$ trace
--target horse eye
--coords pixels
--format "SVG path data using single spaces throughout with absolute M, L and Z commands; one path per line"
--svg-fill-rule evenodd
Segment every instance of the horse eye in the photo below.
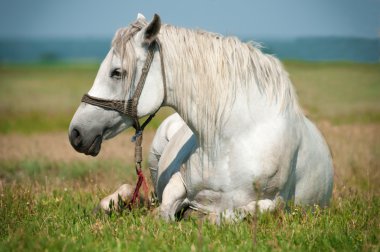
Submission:
M 123 79 L 121 78 L 125 77 L 125 71 L 120 70 L 122 69 L 116 68 L 112 70 L 110 74 L 110 77 L 118 80 Z

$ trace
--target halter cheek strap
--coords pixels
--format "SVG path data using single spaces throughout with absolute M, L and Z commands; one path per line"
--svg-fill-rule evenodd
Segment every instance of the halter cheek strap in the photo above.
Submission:
M 146 79 L 154 57 L 154 51 L 156 43 L 155 41 L 149 45 L 146 60 L 144 64 L 140 78 L 134 93 L 132 97 L 128 101 L 122 100 L 111 100 L 94 97 L 87 94 L 84 94 L 81 101 L 93 105 L 98 106 L 103 108 L 117 111 L 122 114 L 130 117 L 134 119 L 138 118 L 137 112 L 137 108 L 140 97 L 145 84 Z
M 146 181 L 141 169 L 142 157 L 142 144 L 143 130 L 153 118 L 158 110 L 151 114 L 142 125 L 140 125 L 137 110 L 139 100 L 154 57 L 155 47 L 157 46 L 160 55 L 162 76 L 164 88 L 164 98 L 160 108 L 166 99 L 166 78 L 161 45 L 158 38 L 149 45 L 147 55 L 138 84 L 132 98 L 126 101 L 124 100 L 111 100 L 94 97 L 87 94 L 84 94 L 81 101 L 88 104 L 116 111 L 124 115 L 131 117 L 134 121 L 135 134 L 132 138 L 132 142 L 135 142 L 135 166 L 138 179 L 132 199 L 129 206 L 130 208 L 139 200 L 139 190 L 142 184 L 147 197 L 148 194 L 148 189 Z

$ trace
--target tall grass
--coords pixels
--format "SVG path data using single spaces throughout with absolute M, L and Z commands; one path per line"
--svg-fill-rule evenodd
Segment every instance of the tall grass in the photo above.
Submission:
M 145 251 L 247 251 L 254 249 L 260 251 L 284 250 L 289 251 L 359 251 L 368 250 L 377 251 L 379 247 L 379 213 L 380 201 L 378 197 L 366 198 L 353 191 L 342 191 L 329 208 L 325 209 L 290 206 L 286 209 L 278 209 L 273 213 L 257 215 L 256 243 L 252 244 L 252 218 L 236 223 L 226 223 L 219 226 L 193 219 L 177 222 L 167 223 L 159 219 L 151 212 L 144 209 L 138 209 L 108 216 L 95 214 L 91 211 L 97 202 L 96 191 L 82 189 L 75 187 L 51 190 L 46 190 L 44 185 L 35 184 L 31 186 L 9 186 L 3 189 L 0 200 L 0 251 L 24 250 L 37 251 L 45 250 L 70 251 L 108 251 L 112 250 Z

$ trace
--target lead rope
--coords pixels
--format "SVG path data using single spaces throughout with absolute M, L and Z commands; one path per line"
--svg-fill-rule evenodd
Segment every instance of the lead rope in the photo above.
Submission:
M 139 198 L 139 193 L 141 186 L 143 186 L 144 194 L 147 201 L 148 201 L 149 189 L 147 184 L 146 179 L 142 171 L 142 149 L 143 131 L 147 124 L 152 120 L 155 115 L 155 113 L 151 115 L 147 118 L 147 119 L 143 124 L 141 127 L 138 119 L 135 119 L 135 124 L 134 126 L 136 131 L 134 136 L 132 137 L 131 141 L 135 143 L 135 168 L 138 178 L 134 192 L 131 200 L 129 205 L 129 209 L 130 209 L 134 206 L 139 203 L 140 197 Z M 148 206 L 149 208 L 149 203 Z
M 140 126 L 137 116 L 136 115 L 134 127 L 136 131 L 134 135 L 130 141 L 135 142 L 135 167 L 138 178 L 134 192 L 131 200 L 129 205 L 129 209 L 136 205 L 140 201 L 139 192 L 142 185 L 145 194 L 146 202 L 149 202 L 148 196 L 149 194 L 149 189 L 147 184 L 146 179 L 142 171 L 142 165 L 141 167 L 142 159 L 142 150 L 143 130 L 149 123 L 153 118 L 159 109 L 148 117 L 146 121 Z M 166 93 L 166 76 L 164 64 L 163 57 L 162 47 L 160 42 L 157 37 L 156 42 L 160 56 L 161 69 L 163 84 L 164 92 L 164 96 L 163 101 L 160 107 L 165 103 L 167 94 Z M 148 207 L 150 206 L 148 203 Z M 137 112 L 137 105 L 136 110 Z
M 145 176 L 143 174 L 141 166 L 142 160 L 142 144 L 143 136 L 142 132 L 144 132 L 138 127 L 136 127 L 136 133 L 131 140 L 135 142 L 135 168 L 138 179 L 136 185 L 129 208 L 132 208 L 137 202 L 138 204 L 140 199 L 139 196 L 139 191 L 141 187 L 142 184 L 145 195 L 146 199 L 148 195 L 148 188 Z

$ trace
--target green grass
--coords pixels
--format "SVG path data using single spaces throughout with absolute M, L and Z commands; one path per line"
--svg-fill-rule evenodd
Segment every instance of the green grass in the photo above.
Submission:
M 151 213 L 143 209 L 122 212 L 123 214 L 107 216 L 92 213 L 93 208 L 97 202 L 92 192 L 69 188 L 46 191 L 45 187 L 37 184 L 32 186 L 17 186 L 7 187 L 2 192 L 0 200 L 0 251 L 19 251 L 23 250 L 38 251 L 46 250 L 55 251 L 108 251 L 113 250 L 146 251 L 250 251 L 254 247 L 259 251 L 270 251 L 274 250 L 289 251 L 361 251 L 366 250 L 379 251 L 379 214 L 380 202 L 379 198 L 365 198 L 353 192 L 347 192 L 334 202 L 329 209 L 311 209 L 292 206 L 284 210 L 280 209 L 273 213 L 259 215 L 256 222 L 251 218 L 241 222 L 232 224 L 223 224 L 219 226 L 193 219 L 183 220 L 179 222 L 167 223 L 154 217 Z M 256 224 L 256 244 L 253 245 L 253 228 Z
M 71 182 L 80 182 L 96 181 L 97 183 L 101 180 L 107 180 L 113 184 L 117 184 L 126 183 L 125 178 L 128 177 L 133 178 L 135 174 L 133 164 L 126 164 L 119 160 L 107 160 L 99 161 L 95 159 L 88 161 L 55 162 L 41 159 L 24 159 L 26 160 L 14 161 L 0 161 L 0 177 L 2 181 L 8 184 L 13 183 L 21 184 L 30 183 L 47 183 L 46 178 L 54 178 L 55 180 L 53 184 L 56 186 Z M 49 181 L 47 182 L 50 184 L 53 182 Z M 132 183 L 135 181 L 127 181 Z M 107 186 L 112 186 L 108 184 Z
M 332 122 L 340 124 L 345 123 L 363 123 L 380 122 L 380 64 L 335 63 L 316 63 L 288 62 L 285 64 L 296 89 L 301 105 L 308 111 L 311 118 L 315 120 L 328 120 Z
M 108 251 L 112 250 L 145 251 L 246 251 L 254 250 L 263 251 L 332 251 L 378 251 L 380 235 L 380 198 L 374 194 L 356 190 L 357 185 L 342 187 L 336 191 L 331 206 L 326 209 L 301 207 L 290 204 L 287 208 L 277 210 L 273 213 L 261 214 L 236 223 L 225 223 L 219 226 L 193 218 L 167 223 L 157 218 L 152 212 L 145 209 L 138 209 L 110 215 L 94 214 L 93 210 L 101 198 L 120 185 L 125 177 L 134 178 L 132 166 L 113 161 L 57 163 L 44 160 L 26 160 L 19 162 L 0 162 L 0 175 L 3 185 L 0 189 L 0 251 Z

